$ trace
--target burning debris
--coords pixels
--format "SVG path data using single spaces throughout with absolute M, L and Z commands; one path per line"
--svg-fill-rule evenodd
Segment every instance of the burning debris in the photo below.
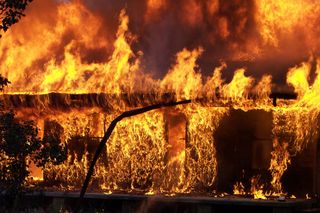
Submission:
M 59 3 L 48 0 L 57 15 L 52 12 L 45 21 L 36 20 L 35 8 L 31 9 L 30 20 L 36 21 L 33 27 L 34 39 L 28 38 L 29 33 L 17 34 L 29 21 L 22 22 L 22 28 L 13 28 L 1 42 L 0 66 L 3 73 L 12 83 L 2 96 L 4 107 L 15 111 L 20 120 L 35 120 L 43 137 L 49 131 L 60 129 L 59 136 L 68 149 L 68 159 L 61 165 L 48 164 L 43 170 L 43 179 L 48 190 L 79 190 L 83 183 L 95 150 L 109 125 L 119 114 L 136 108 L 158 103 L 167 103 L 171 101 L 191 100 L 190 104 L 157 110 L 121 120 L 114 129 L 104 150 L 96 165 L 88 190 L 110 193 L 119 192 L 145 194 L 197 194 L 216 195 L 220 193 L 230 193 L 262 199 L 272 196 L 303 195 L 313 193 L 312 186 L 302 190 L 292 187 L 289 182 L 284 186 L 285 175 L 299 156 L 304 163 L 306 156 L 301 154 L 312 149 L 313 154 L 319 136 L 318 129 L 320 94 L 320 59 L 311 59 L 289 69 L 287 76 L 288 88 L 293 88 L 297 98 L 293 100 L 280 99 L 272 101 L 272 93 L 285 91 L 273 82 L 273 75 L 266 73 L 257 78 L 246 74 L 247 70 L 241 66 L 234 70 L 233 78 L 228 81 L 223 77 L 228 67 L 228 60 L 243 60 L 248 62 L 254 58 L 261 59 L 260 51 L 267 45 L 277 48 L 282 45 L 285 35 L 302 27 L 299 23 L 303 19 L 307 8 L 310 24 L 303 30 L 309 30 L 316 22 L 315 14 L 320 8 L 314 1 L 306 1 L 301 5 L 296 1 L 260 1 L 253 8 L 253 2 L 236 7 L 232 14 L 221 15 L 230 5 L 215 0 L 207 1 L 207 18 L 202 15 L 201 1 L 189 0 L 191 11 L 187 3 L 181 10 L 196 13 L 183 18 L 187 27 L 196 27 L 199 20 L 210 19 L 218 28 L 207 33 L 224 44 L 227 53 L 234 50 L 206 79 L 198 63 L 203 55 L 205 59 L 212 50 L 203 44 L 192 48 L 184 48 L 175 55 L 175 62 L 161 80 L 154 78 L 151 73 L 143 72 L 146 66 L 143 53 L 132 48 L 139 37 L 130 32 L 128 11 L 122 9 L 119 16 L 119 24 L 113 44 L 110 37 L 102 38 L 102 28 L 104 20 L 87 5 L 88 1 L 74 1 Z M 146 4 L 145 22 L 157 21 L 172 3 L 166 0 L 158 1 L 148 0 Z M 258 32 L 247 32 L 253 17 L 248 17 L 248 9 L 256 10 L 256 21 L 259 25 Z M 313 31 L 305 40 L 308 47 L 317 33 Z M 316 169 L 313 160 L 309 160 L 303 167 Z M 241 18 L 235 27 L 230 16 L 235 15 Z M 241 46 L 245 34 L 253 38 Z M 289 20 L 284 14 L 289 11 L 293 18 Z M 308 171 L 308 177 L 314 178 L 313 171 Z M 261 41 L 256 39 L 255 33 L 260 34 Z M 45 7 L 44 3 L 38 3 L 38 7 Z M 279 19 L 283 20 L 283 24 L 277 25 Z M 314 74 L 314 82 L 309 80 Z M 107 51 L 110 56 L 106 60 Z M 49 24 L 56 18 L 53 25 Z M 297 40 L 290 37 L 290 41 Z

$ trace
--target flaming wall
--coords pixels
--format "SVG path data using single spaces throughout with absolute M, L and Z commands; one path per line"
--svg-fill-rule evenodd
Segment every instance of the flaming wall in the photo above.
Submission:
M 239 109 L 229 106 L 229 102 L 224 99 L 209 100 L 200 99 L 190 105 L 154 111 L 123 120 L 117 126 L 96 166 L 93 179 L 89 187 L 91 191 L 110 193 L 166 194 L 170 195 L 183 193 L 192 194 L 203 194 L 215 196 L 230 194 L 251 195 L 257 198 L 287 194 L 302 197 L 313 194 L 316 180 L 314 176 L 316 153 L 317 132 L 313 132 L 308 128 L 313 122 L 312 113 L 302 108 L 294 108 L 274 107 L 269 99 L 268 109 L 253 105 L 255 100 L 245 99 L 246 107 L 239 105 Z M 62 130 L 61 137 L 68 149 L 68 160 L 60 166 L 48 165 L 42 173 L 48 190 L 80 190 L 94 152 L 108 125 L 118 114 L 118 106 L 125 106 L 129 109 L 143 105 L 174 100 L 174 95 L 167 95 L 155 100 L 153 95 L 117 96 L 118 97 L 103 94 L 84 94 L 80 95 L 60 94 L 51 94 L 47 95 L 3 95 L 5 107 L 13 109 L 19 118 L 36 120 L 42 132 Z M 300 126 L 304 120 L 306 126 Z M 296 176 L 300 177 L 298 183 Z

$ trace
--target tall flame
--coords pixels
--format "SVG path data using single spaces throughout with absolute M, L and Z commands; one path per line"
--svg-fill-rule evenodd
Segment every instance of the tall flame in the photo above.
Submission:
M 173 92 L 178 95 L 177 99 L 183 98 L 188 99 L 196 97 L 200 94 L 201 90 L 202 84 L 201 74 L 195 71 L 196 65 L 196 61 L 204 49 L 200 48 L 192 51 L 187 51 L 189 50 L 184 49 L 177 54 L 177 63 L 168 73 L 161 82 L 161 86 L 165 92 L 166 91 Z

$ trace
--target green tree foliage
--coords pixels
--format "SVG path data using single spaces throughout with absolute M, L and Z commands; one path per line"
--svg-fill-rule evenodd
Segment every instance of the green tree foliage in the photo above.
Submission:
M 0 192 L 4 190 L 10 193 L 14 193 L 21 192 L 25 185 L 27 178 L 29 175 L 29 167 L 31 162 L 35 162 L 38 167 L 43 167 L 48 163 L 52 163 L 56 165 L 62 163 L 66 158 L 66 147 L 61 145 L 60 137 L 62 129 L 55 132 L 47 132 L 42 139 L 38 136 L 38 130 L 34 122 L 30 121 L 20 122 L 15 118 L 15 114 L 11 111 L 6 111 L 2 109 L 0 112 Z M 9 83 L 9 81 L 0 76 L 0 90 L 3 90 L 3 87 Z
M 11 26 L 16 23 L 24 16 L 24 12 L 28 4 L 32 2 L 34 0 L 0 0 L 0 31 L 2 31 L 6 32 L 9 28 Z

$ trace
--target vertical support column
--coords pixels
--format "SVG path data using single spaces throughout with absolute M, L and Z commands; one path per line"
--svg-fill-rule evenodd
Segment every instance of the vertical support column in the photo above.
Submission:
M 190 137 L 189 134 L 189 121 L 186 117 L 185 120 L 186 118 L 185 127 L 185 139 L 184 137 L 185 143 L 185 159 L 184 166 L 185 171 L 189 172 L 187 166 L 188 168 L 188 161 L 191 160 L 187 158 L 189 158 L 192 157 L 187 155 L 187 150 L 191 147 L 189 137 Z
M 168 149 L 166 157 L 167 163 L 166 161 L 167 167 L 167 176 L 166 178 L 167 184 L 166 184 L 169 190 L 175 190 L 179 191 L 185 186 L 183 181 L 185 177 L 185 166 L 186 158 L 185 160 L 186 150 L 186 119 L 184 114 L 171 109 L 168 109 L 166 112 L 167 133 L 168 141 Z

